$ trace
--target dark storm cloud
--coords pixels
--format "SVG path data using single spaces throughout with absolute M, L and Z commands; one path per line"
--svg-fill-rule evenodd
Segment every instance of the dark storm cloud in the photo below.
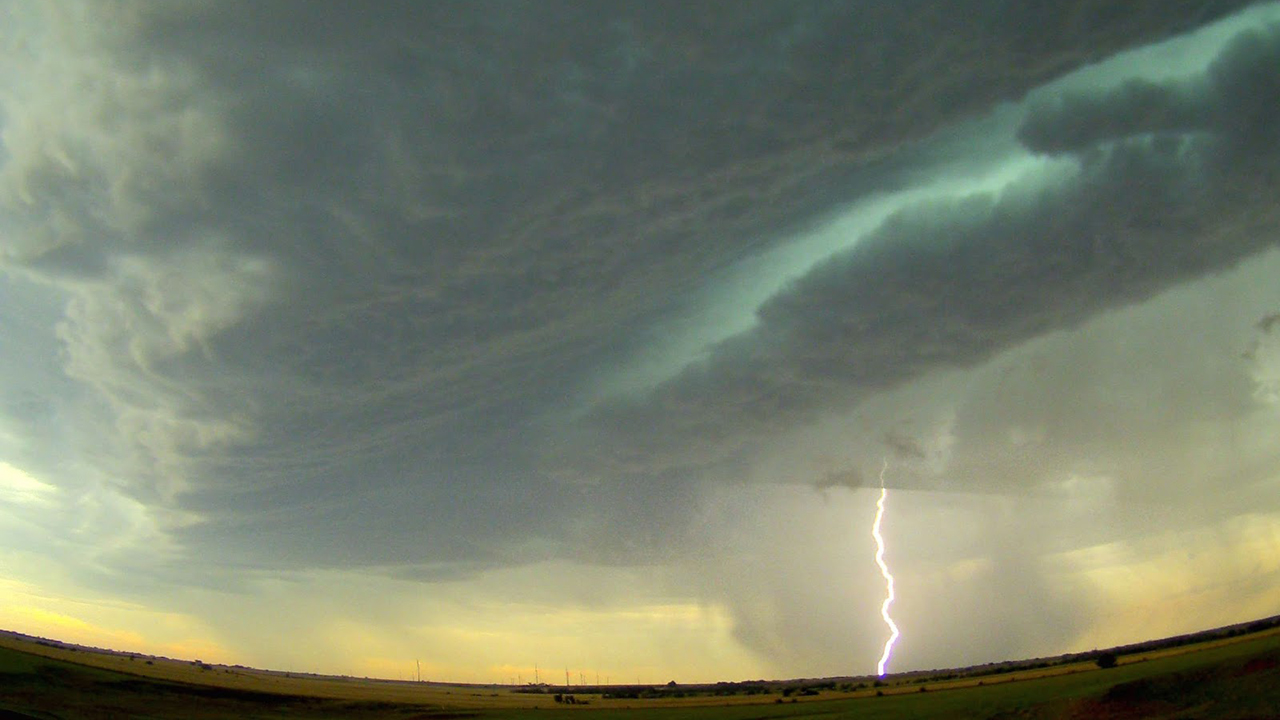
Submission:
M 1274 403 L 1280 403 L 1280 313 L 1271 313 L 1262 318 L 1256 325 L 1256 336 L 1248 349 L 1242 357 L 1251 364 L 1251 373 L 1255 386 L 1254 393 L 1256 397 Z
M 633 333 L 672 308 L 707 276 L 862 192 L 894 183 L 892 151 L 1087 61 L 1188 28 L 1246 4 L 1241 2 L 1095 2 L 1065 4 L 637 3 L 620 5 L 383 3 L 354 11 L 333 3 L 94 4 L 42 20 L 70 25 L 34 39 L 31 71 L 6 94 L 2 267 L 67 293 L 55 351 L 41 350 L 44 363 L 61 363 L 80 390 L 48 401 L 72 429 L 61 455 L 91 466 L 133 497 L 200 513 L 181 537 L 221 559 L 268 564 L 372 564 L 409 561 L 510 562 L 534 556 L 574 533 L 608 533 L 602 524 L 575 520 L 585 502 L 655 543 L 672 536 L 636 519 L 661 515 L 684 495 L 673 479 L 669 495 L 607 488 L 585 496 L 538 477 L 528 444 L 543 439 L 534 419 L 565 402 L 584 372 L 629 354 Z M 904 217 L 863 252 L 885 272 L 860 270 L 862 256 L 839 259 L 762 309 L 766 329 L 723 346 L 712 363 L 683 377 L 640 410 L 602 413 L 636 448 L 636 466 L 681 465 L 686 442 L 719 444 L 808 414 L 861 388 L 890 384 L 942 362 L 973 362 L 990 348 L 1081 317 L 1116 297 L 1052 316 L 1046 295 L 1020 313 L 976 290 L 943 250 L 911 234 L 957 232 L 946 220 L 920 228 Z M 1105 204 L 1108 192 L 1149 200 L 1153 213 L 1187 192 L 1170 179 L 1137 196 L 1125 186 L 1180 166 L 1175 158 L 1124 142 L 1088 172 L 1108 187 L 1065 188 L 1066 196 L 988 207 L 980 200 L 943 213 L 967 221 L 951 247 L 974 247 L 998 280 L 1018 262 L 1044 265 L 1039 251 L 1083 267 L 1071 290 L 1082 296 L 1116 278 L 1052 243 L 1086 219 L 1026 247 L 1015 232 L 1040 223 L 1040 205 Z M 830 312 L 893 287 L 894 277 L 915 279 L 928 291 L 893 310 L 910 323 L 885 323 L 885 307 L 833 319 Z M 879 326 L 888 329 L 850 377 L 831 367 L 850 358 L 836 346 Z M 1225 242 L 1217 259 L 1190 259 L 1187 276 L 1238 257 L 1241 247 Z M 986 242 L 990 213 L 1008 211 L 1016 223 Z M 925 329 L 929 319 L 970 322 L 970 334 Z M 1167 262 L 1133 296 L 1169 280 Z M 1245 180 L 1214 166 L 1215 178 Z
M 885 433 L 884 438 L 885 445 L 893 451 L 898 458 L 923 459 L 927 457 L 927 453 L 916 438 L 909 436 L 897 431 L 892 430 Z
M 1103 94 L 1070 96 L 1033 106 L 1019 134 L 1032 150 L 1073 157 L 1079 169 L 1029 178 L 997 195 L 983 194 L 914 206 L 897 213 L 853 248 L 817 266 L 759 307 L 757 327 L 714 346 L 707 357 L 646 394 L 605 404 L 592 411 L 585 432 L 604 453 L 596 472 L 663 472 L 747 462 L 754 442 L 933 371 L 973 366 L 1025 340 L 1078 324 L 1100 312 L 1140 301 L 1176 284 L 1226 269 L 1277 242 L 1277 165 L 1280 142 L 1280 27 L 1244 33 L 1228 46 L 1201 79 L 1167 86 L 1133 82 Z
M 851 488 L 863 487 L 865 483 L 864 475 L 856 468 L 849 468 L 839 471 L 827 471 L 818 482 L 816 487 L 821 490 L 827 490 L 840 487 Z

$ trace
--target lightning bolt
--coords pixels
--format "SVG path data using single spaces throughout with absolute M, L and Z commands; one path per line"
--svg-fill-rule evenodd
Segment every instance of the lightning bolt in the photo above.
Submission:
M 884 559 L 885 545 L 880 529 L 885 509 L 885 504 L 887 493 L 884 482 L 884 474 L 888 467 L 886 458 L 880 474 L 881 492 L 877 505 L 877 510 L 872 530 L 872 535 L 876 542 L 877 550 L 875 556 L 876 562 L 886 583 L 886 589 L 887 595 L 881 606 L 881 614 L 884 621 L 891 631 L 891 635 L 885 643 L 882 655 L 877 666 L 877 676 L 884 676 L 886 672 L 886 666 L 890 658 L 893 646 L 900 635 L 899 630 L 889 614 L 889 608 L 895 598 L 894 587 L 894 580 Z

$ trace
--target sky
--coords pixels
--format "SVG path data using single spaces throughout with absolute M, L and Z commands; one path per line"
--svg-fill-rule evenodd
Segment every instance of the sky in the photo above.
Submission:
M 814 2 L 188 2 L 0 0 L 0 627 L 95 646 L 288 670 L 404 678 L 474 682 L 584 681 L 657 683 L 873 674 L 887 633 L 871 526 L 884 470 L 886 559 L 896 578 L 894 671 L 948 667 L 1111 646 L 1280 614 L 1280 60 L 1280 3 L 1235 0 Z

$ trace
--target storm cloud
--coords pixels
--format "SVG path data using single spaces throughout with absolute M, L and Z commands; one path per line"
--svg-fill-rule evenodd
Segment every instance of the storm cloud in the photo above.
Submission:
M 1196 316 L 1200 340 L 1150 378 L 1198 392 L 1155 392 L 1153 380 L 1124 386 L 1138 400 L 1233 429 L 1232 441 L 1205 440 L 1197 469 L 1240 447 L 1236 500 L 1210 504 L 1221 520 L 1264 488 L 1274 459 L 1263 448 L 1276 398 L 1276 299 L 1265 280 L 1276 248 L 1280 31 L 1275 6 L 1239 0 L 909 3 L 521 3 L 83 2 L 3 4 L 0 13 L 0 362 L 0 488 L 9 561 L 33 579 L 197 617 L 249 648 L 235 617 L 202 592 L 231 591 L 243 613 L 257 595 L 287 607 L 292 591 L 332 577 L 400 592 L 358 622 L 407 623 L 412 593 L 496 603 L 509 594 L 555 605 L 559 587 L 586 611 L 671 600 L 716 603 L 731 631 L 695 613 L 716 643 L 730 638 L 777 672 L 832 672 L 842 661 L 804 616 L 844 613 L 830 598 L 866 598 L 861 580 L 831 588 L 822 574 L 845 513 L 891 457 L 890 487 L 922 491 L 910 528 L 944 515 L 956 547 L 898 546 L 936 559 L 906 569 L 905 588 L 951 588 L 959 609 L 983 606 L 975 577 L 1036 590 L 1004 610 L 1031 628 L 1038 607 L 1055 617 L 1053 633 L 1009 631 L 975 653 L 1027 653 L 1078 639 L 1088 623 L 1087 592 L 1047 571 L 1043 558 L 1088 544 L 1071 530 L 1099 495 L 1137 503 L 1165 493 L 1193 505 L 1196 481 L 1157 481 L 1141 461 L 1187 436 L 1125 407 L 1102 414 L 1137 429 L 1128 455 L 1087 426 L 1108 391 L 1062 358 L 1115 359 L 1115 337 L 1144 338 L 1152 355 L 1182 346 L 1167 317 L 1216 303 L 1232 323 Z M 1025 542 L 1033 522 L 965 530 L 986 517 L 992 497 L 1071 497 L 1080 507 L 1030 516 L 1063 531 L 1056 541 Z M 1208 56 L 1162 75 L 1142 55 L 1167 40 Z M 1125 505 L 1092 541 L 1125 543 L 1152 526 Z M 802 538 L 769 511 L 775 504 L 823 521 Z M 842 615 L 838 637 L 871 646 L 877 628 Z M 302 624 L 326 622 L 337 602 L 319 598 Z M 906 648 L 915 663 L 955 661 L 940 651 Z M 958 515 L 939 510 L 948 494 L 973 493 Z M 618 582 L 618 592 L 599 591 L 573 572 Z M 1128 365 L 1105 376 L 1123 385 L 1134 372 Z
M 1226 269 L 1275 244 L 1279 85 L 1272 70 L 1280 60 L 1280 26 L 1246 33 L 1229 45 L 1201 78 L 1166 86 L 1137 80 L 1096 95 L 1057 95 L 1052 101 L 1032 102 L 1018 134 L 1029 150 L 1067 160 L 1059 167 L 1027 177 L 1004 190 L 912 205 L 898 212 L 848 250 L 813 268 L 757 308 L 756 326 L 709 349 L 707 357 L 644 394 L 604 404 L 587 417 L 592 432 L 608 438 L 610 471 L 690 470 L 740 455 L 750 442 L 934 371 L 971 367 L 1031 338 L 1075 326 L 1101 312 L 1144 300 L 1171 286 Z

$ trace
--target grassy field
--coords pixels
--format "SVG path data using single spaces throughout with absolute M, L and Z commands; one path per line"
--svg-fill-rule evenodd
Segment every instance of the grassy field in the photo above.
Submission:
M 304 676 L 42 644 L 18 636 L 0 635 L 0 720 L 15 718 L 466 718 L 626 718 L 630 720 L 764 720 L 770 718 L 1198 718 L 1280 718 L 1280 631 L 1273 630 L 1122 658 L 1118 667 L 1102 670 L 1090 662 L 943 681 L 912 677 L 877 688 L 786 698 L 780 694 L 614 699 L 575 691 L 578 705 L 557 704 L 551 694 L 514 693 L 512 688 L 396 682 Z

